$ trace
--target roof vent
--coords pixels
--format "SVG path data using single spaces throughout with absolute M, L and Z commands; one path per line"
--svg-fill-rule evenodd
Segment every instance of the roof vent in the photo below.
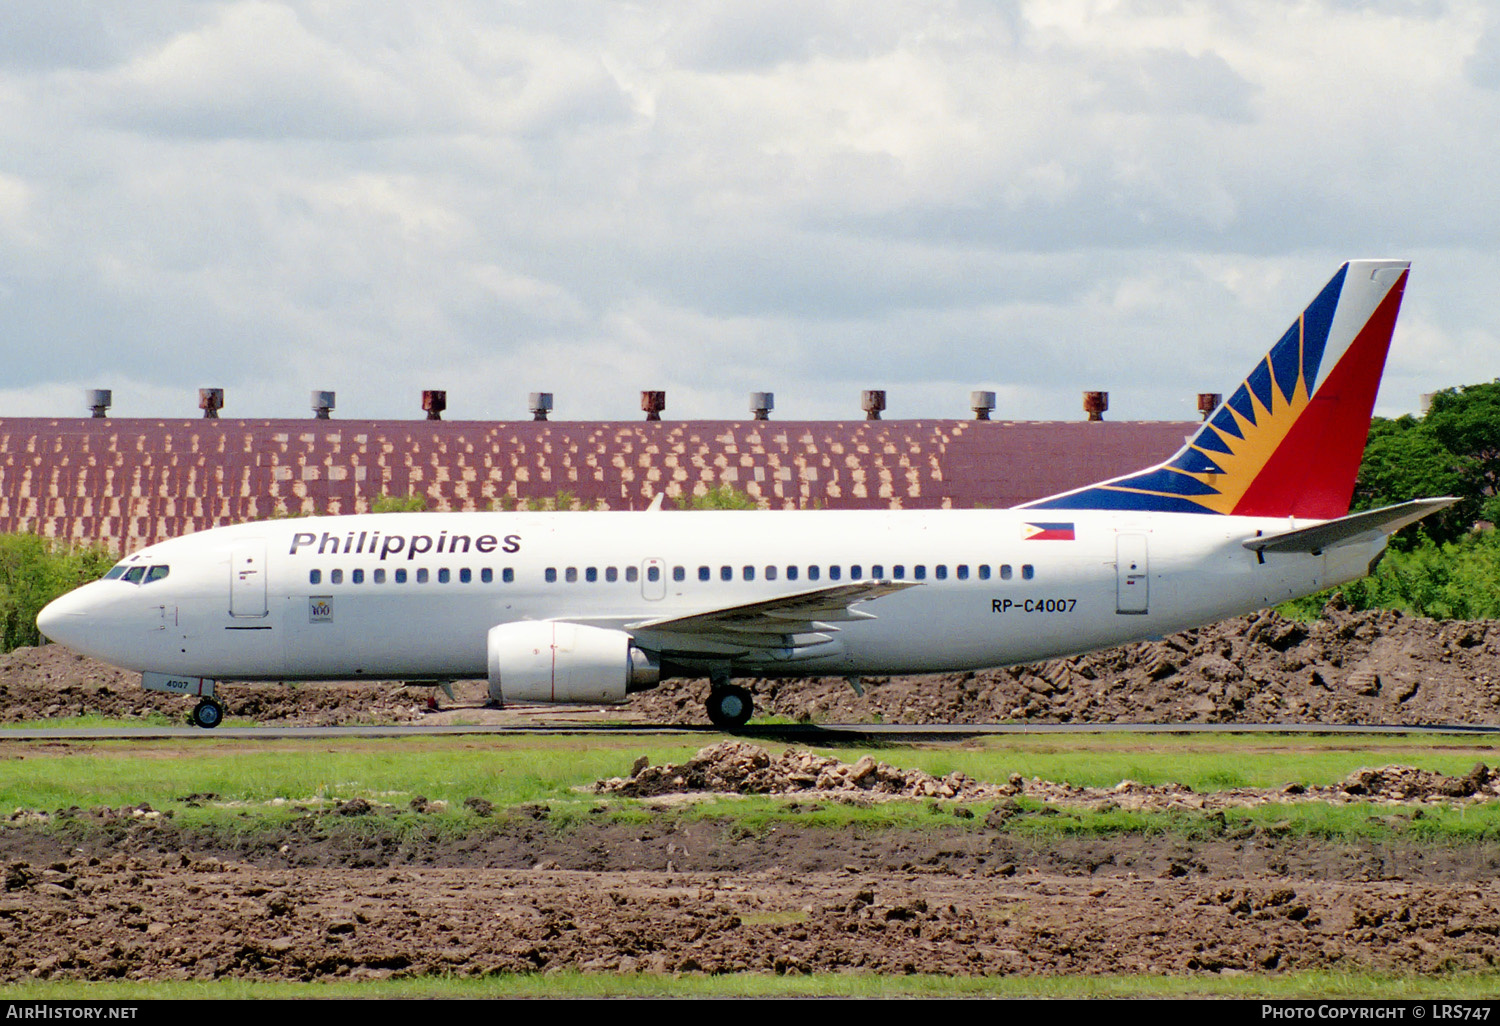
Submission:
M 423 390 L 422 395 L 422 407 L 426 414 L 426 419 L 430 421 L 440 421 L 447 406 L 446 390 Z
M 335 392 L 331 391 L 313 390 L 310 395 L 311 408 L 315 419 L 329 420 L 331 412 L 335 407 Z
M 774 392 L 750 392 L 749 397 L 749 410 L 756 421 L 764 421 L 769 419 L 769 414 L 774 408 Z
M 548 420 L 548 414 L 553 408 L 553 394 L 545 392 L 528 393 L 528 408 L 533 417 L 533 421 L 543 422 Z
M 92 389 L 85 391 L 85 398 L 92 412 L 92 417 L 96 419 L 102 419 L 107 417 L 107 410 L 112 404 L 112 391 L 107 389 Z
M 220 388 L 199 388 L 199 407 L 203 412 L 203 418 L 208 419 L 218 419 L 218 411 L 224 406 L 224 390 Z
M 641 408 L 646 414 L 646 421 L 660 421 L 662 412 L 666 407 L 665 391 L 641 391 Z
M 1202 419 L 1206 421 L 1222 402 L 1222 393 L 1198 393 L 1197 398 L 1197 408 L 1201 415 Z
M 970 395 L 970 406 L 974 414 L 974 419 L 980 421 L 990 421 L 990 413 L 996 408 L 996 393 L 992 391 L 972 391 Z
M 861 404 L 866 416 L 866 420 L 880 420 L 882 411 L 886 409 L 886 390 L 864 390 L 862 394 Z
M 1103 420 L 1103 414 L 1109 409 L 1109 397 L 1107 391 L 1084 391 L 1083 396 L 1083 408 L 1087 415 L 1088 421 L 1098 422 Z

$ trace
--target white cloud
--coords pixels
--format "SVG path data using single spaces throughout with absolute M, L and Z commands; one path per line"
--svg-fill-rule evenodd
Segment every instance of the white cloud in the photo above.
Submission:
M 968 390 L 989 387 L 1026 415 L 1074 418 L 1082 388 L 1108 388 L 1120 417 L 1190 416 L 1193 392 L 1229 390 L 1345 257 L 1409 255 L 1417 261 L 1381 407 L 1414 405 L 1417 392 L 1500 375 L 1500 316 L 1488 299 L 1498 221 L 1494 19 L 1478 0 L 1411 3 L 1015 2 L 683 2 L 648 6 L 241 2 L 129 4 L 89 21 L 82 6 L 23 0 L 4 14 L 26 46 L 0 41 L 0 307 L 13 353 L 7 402 L 26 409 L 79 382 L 123 390 L 119 411 L 222 384 L 236 413 L 305 416 L 307 388 L 337 389 L 341 416 L 415 416 L 420 389 L 447 386 L 464 416 L 523 416 L 526 391 L 555 391 L 560 415 L 636 418 L 639 390 L 665 387 L 674 416 L 741 415 L 748 390 L 776 391 L 779 417 L 857 416 L 860 388 L 887 387 L 895 416 L 965 416 Z

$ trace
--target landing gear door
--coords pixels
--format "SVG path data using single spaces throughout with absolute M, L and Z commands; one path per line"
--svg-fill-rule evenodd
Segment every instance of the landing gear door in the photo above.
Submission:
M 1118 534 L 1117 539 L 1117 614 L 1146 614 L 1148 610 L 1149 575 L 1147 537 L 1141 534 Z
M 237 618 L 252 618 L 267 616 L 266 546 L 264 540 L 256 539 L 237 543 L 232 550 L 230 593 L 230 613 Z

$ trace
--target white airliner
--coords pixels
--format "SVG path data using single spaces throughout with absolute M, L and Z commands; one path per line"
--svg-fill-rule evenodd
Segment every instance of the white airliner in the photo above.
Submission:
M 1077 653 L 1203 624 L 1359 578 L 1382 552 L 1389 533 L 1457 500 L 1428 499 L 1346 516 L 1406 277 L 1406 262 L 1369 260 L 1345 264 L 1224 404 L 1173 457 L 1155 467 L 1008 510 L 514 513 L 404 513 L 270 521 L 218 528 L 150 546 L 45 608 L 37 621 L 44 635 L 73 649 L 141 673 L 147 688 L 201 697 L 193 719 L 210 728 L 224 716 L 215 692 L 218 680 L 370 679 L 441 682 L 487 676 L 494 702 L 617 703 L 667 677 L 706 676 L 712 681 L 707 714 L 720 727 L 739 728 L 752 716 L 751 695 L 734 677 L 897 674 L 984 668 Z

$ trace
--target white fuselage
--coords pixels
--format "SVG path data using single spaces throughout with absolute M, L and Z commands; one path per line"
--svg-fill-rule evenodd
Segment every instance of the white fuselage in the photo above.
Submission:
M 500 623 L 551 619 L 628 630 L 642 649 L 652 649 L 652 631 L 631 626 L 872 578 L 915 584 L 857 606 L 872 618 L 827 625 L 823 642 L 726 658 L 735 675 L 891 674 L 969 669 L 1034 661 L 1163 634 L 1276 603 L 1362 576 L 1385 541 L 1344 546 L 1323 555 L 1257 555 L 1241 545 L 1248 537 L 1303 526 L 1310 522 L 1186 514 L 1040 510 L 942 511 L 411 513 L 279 520 L 214 529 L 151 546 L 126 560 L 129 566 L 166 567 L 166 572 L 95 582 L 62 597 L 43 614 L 44 633 L 78 651 L 131 670 L 245 680 L 350 679 L 454 679 L 486 676 L 486 633 Z M 1064 519 L 1071 530 L 1049 534 L 1027 525 Z M 679 666 L 707 665 L 701 657 L 668 655 Z

